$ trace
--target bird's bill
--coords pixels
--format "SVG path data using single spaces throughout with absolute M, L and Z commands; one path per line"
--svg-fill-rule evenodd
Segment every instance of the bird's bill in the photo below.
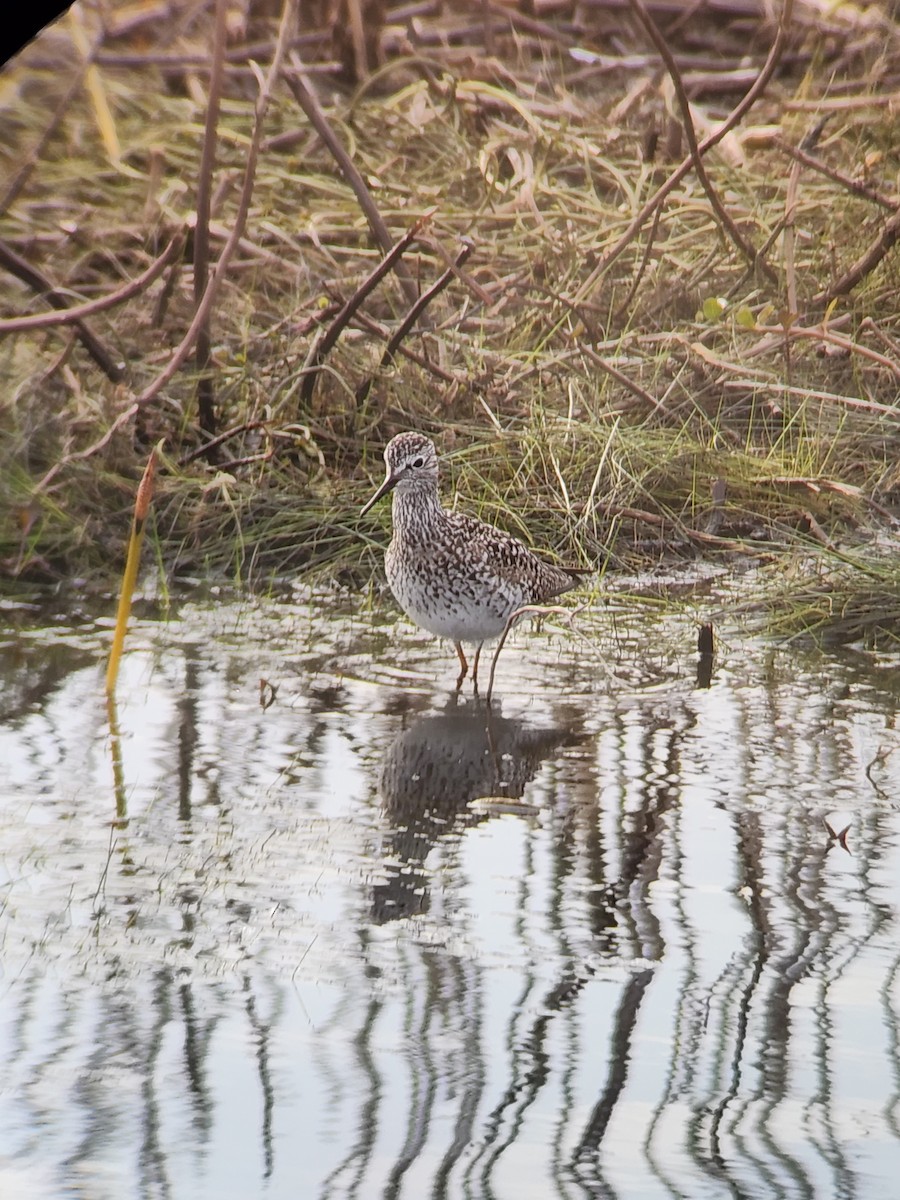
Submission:
M 361 515 L 365 515 L 376 503 L 396 485 L 399 477 L 388 474 L 381 485 L 374 494 L 364 505 L 360 511 Z

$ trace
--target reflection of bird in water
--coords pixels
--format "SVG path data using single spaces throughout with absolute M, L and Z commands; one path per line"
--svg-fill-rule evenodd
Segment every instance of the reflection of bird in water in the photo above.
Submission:
M 453 642 L 461 665 L 456 688 L 460 689 L 469 667 L 461 643 L 476 643 L 472 677 L 476 692 L 479 655 L 484 641 L 501 636 L 519 607 L 542 604 L 576 586 L 577 575 L 589 573 L 576 568 L 564 569 L 541 560 L 519 540 L 475 518 L 444 510 L 439 497 L 437 456 L 433 442 L 420 434 L 410 431 L 393 437 L 384 451 L 387 477 L 362 510 L 364 514 L 387 492 L 393 490 L 393 536 L 384 560 L 388 582 L 400 607 L 419 627 Z
M 486 819 L 484 811 L 467 813 L 469 802 L 484 797 L 520 798 L 541 764 L 558 746 L 577 740 L 577 736 L 562 728 L 536 728 L 519 720 L 500 716 L 496 705 L 455 708 L 455 696 L 445 712 L 419 718 L 395 738 L 385 757 L 379 781 L 384 810 L 394 828 L 387 851 L 389 878 L 375 889 L 374 916 L 380 922 L 425 911 L 428 905 L 427 877 L 421 866 L 435 842 L 465 815 L 464 823 L 471 824 Z

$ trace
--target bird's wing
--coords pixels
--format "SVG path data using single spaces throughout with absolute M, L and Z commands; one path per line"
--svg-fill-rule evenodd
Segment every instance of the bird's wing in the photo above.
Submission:
M 486 572 L 502 580 L 517 583 L 525 576 L 549 572 L 559 574 L 559 593 L 574 585 L 568 580 L 568 572 L 541 559 L 518 539 L 477 519 L 462 514 L 450 513 L 448 519 L 454 533 L 458 533 L 460 544 L 465 547 L 463 556 L 471 564 L 472 572 L 482 577 Z

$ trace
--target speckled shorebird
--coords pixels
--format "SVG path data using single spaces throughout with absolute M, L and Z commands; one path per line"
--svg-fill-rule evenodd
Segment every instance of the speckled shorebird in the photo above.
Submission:
M 556 567 L 541 560 L 517 539 L 477 519 L 444 510 L 438 494 L 438 458 L 432 441 L 417 432 L 405 432 L 394 437 L 385 448 L 386 478 L 361 511 L 365 513 L 388 492 L 393 490 L 393 535 L 385 556 L 386 577 L 399 606 L 417 625 L 454 643 L 461 667 L 456 687 L 460 689 L 469 669 L 462 642 L 477 644 L 471 677 L 477 691 L 478 662 L 483 642 L 501 635 L 513 613 L 523 605 L 539 605 L 575 587 L 580 570 Z

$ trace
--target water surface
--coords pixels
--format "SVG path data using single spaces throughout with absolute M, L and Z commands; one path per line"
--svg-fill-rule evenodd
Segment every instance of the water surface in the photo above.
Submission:
M 887 1197 L 900 1177 L 900 966 L 898 660 L 849 648 L 836 655 L 766 644 L 725 627 L 709 686 L 698 686 L 694 621 L 606 612 L 580 615 L 573 630 L 519 631 L 500 660 L 493 706 L 455 695 L 453 651 L 387 613 L 363 611 L 359 601 L 311 594 L 288 602 L 184 602 L 167 621 L 147 612 L 132 625 L 114 712 L 102 694 L 109 624 L 94 615 L 10 610 L 0 652 L 0 1194 L 26 1198 L 485 1197 L 691 1197 Z

